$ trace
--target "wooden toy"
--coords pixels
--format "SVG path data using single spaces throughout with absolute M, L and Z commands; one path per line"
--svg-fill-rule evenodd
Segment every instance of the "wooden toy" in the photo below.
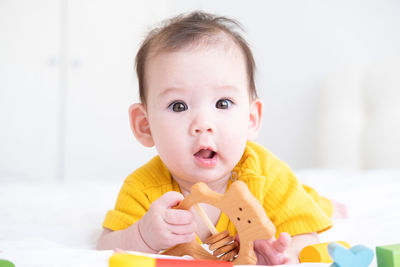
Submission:
M 198 203 L 206 203 L 214 206 L 218 208 L 227 215 L 237 229 L 240 240 L 240 247 L 238 256 L 233 261 L 234 264 L 257 264 L 257 258 L 254 252 L 253 245 L 255 240 L 272 238 L 276 231 L 274 226 L 267 216 L 262 206 L 259 202 L 252 194 L 245 183 L 241 181 L 234 181 L 225 194 L 220 194 L 213 191 L 204 183 L 198 183 L 193 186 L 189 195 L 179 204 L 179 208 L 188 210 L 194 205 Z M 179 256 L 185 255 L 189 255 L 199 259 L 217 259 L 217 257 L 209 253 L 195 240 L 190 243 L 180 244 L 166 250 L 163 254 Z
M 333 242 L 328 245 L 328 251 L 330 255 L 334 262 L 330 267 L 368 267 L 372 261 L 374 257 L 373 251 L 369 248 L 362 245 L 358 245 L 348 249 L 335 242 Z
M 127 253 L 114 253 L 109 259 L 109 267 L 131 267 L 135 266 L 146 267 L 170 267 L 174 266 L 179 267 L 183 267 L 187 266 L 192 267 L 201 267 L 205 266 L 212 267 L 232 267 L 233 265 L 232 263 L 223 261 L 196 260 L 174 259 L 158 258 L 154 258 L 146 256 L 138 255 Z
M 15 265 L 11 262 L 7 260 L 0 259 L 0 267 L 15 267 Z
M 378 267 L 400 267 L 400 244 L 396 244 L 392 245 L 380 246 L 376 247 L 376 252 Z
M 238 252 L 238 242 L 234 241 L 234 237 L 230 235 L 228 231 L 224 231 L 219 233 L 207 215 L 198 203 L 192 206 L 196 211 L 205 224 L 208 228 L 212 235 L 206 239 L 204 243 L 209 245 L 209 250 L 213 251 L 213 255 L 219 258 L 220 260 L 231 261 L 237 256 Z
M 238 246 L 239 246 L 237 242 L 235 241 L 233 236 L 229 235 L 229 232 L 225 230 L 225 231 L 218 233 L 219 232 L 213 233 L 212 231 L 212 235 L 206 239 L 204 243 L 209 245 L 209 250 L 213 251 L 213 255 L 218 257 L 220 260 L 229 261 L 233 261 L 233 260 L 236 256 L 237 255 L 239 250 Z
M 329 254 L 327 249 L 328 245 L 331 242 L 327 242 L 325 243 L 320 243 L 307 246 L 302 249 L 299 255 L 299 259 L 300 263 L 310 262 L 327 263 L 332 263 L 333 261 Z M 343 241 L 335 241 L 338 243 L 342 245 L 347 248 L 351 248 L 349 244 Z

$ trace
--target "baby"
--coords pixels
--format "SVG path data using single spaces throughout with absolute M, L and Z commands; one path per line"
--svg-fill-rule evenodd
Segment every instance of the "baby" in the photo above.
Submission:
M 287 165 L 277 158 L 265 148 L 251 141 L 255 139 L 260 129 L 263 112 L 263 103 L 257 96 L 254 79 L 255 63 L 249 46 L 237 31 L 240 27 L 237 21 L 200 12 L 173 18 L 161 27 L 150 32 L 138 52 L 136 61 L 141 103 L 132 104 L 129 111 L 132 130 L 137 140 L 146 147 L 156 146 L 159 155 L 127 177 L 120 191 L 115 208 L 107 213 L 103 224 L 104 230 L 98 242 L 98 249 L 111 249 L 116 248 L 153 253 L 157 253 L 174 245 L 193 241 L 196 235 L 203 242 L 210 234 L 209 230 L 195 213 L 186 210 L 172 209 L 188 194 L 195 183 L 204 182 L 213 190 L 223 194 L 235 179 L 245 182 L 264 208 L 266 213 L 276 227 L 277 233 L 273 239 L 255 241 L 254 248 L 259 264 L 271 265 L 297 263 L 300 250 L 305 246 L 319 241 L 317 234 L 331 227 L 332 203 L 308 187 L 301 185 Z M 213 206 L 202 204 L 203 209 L 219 231 L 227 230 L 234 236 L 237 232 L 229 218 Z

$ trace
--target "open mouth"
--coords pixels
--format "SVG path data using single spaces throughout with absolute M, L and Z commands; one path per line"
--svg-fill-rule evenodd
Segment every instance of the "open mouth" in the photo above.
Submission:
M 216 152 L 209 149 L 202 149 L 200 150 L 193 155 L 196 157 L 202 159 L 212 159 L 216 156 Z
M 207 148 L 203 148 L 205 149 L 201 149 L 193 155 L 195 159 L 197 164 L 202 167 L 211 168 L 216 166 L 218 161 L 218 156 L 217 152 L 213 151 L 214 150 Z

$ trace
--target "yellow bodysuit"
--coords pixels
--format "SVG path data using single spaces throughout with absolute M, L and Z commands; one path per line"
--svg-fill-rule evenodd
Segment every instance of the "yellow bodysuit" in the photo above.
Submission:
M 333 225 L 329 217 L 333 214 L 332 204 L 329 200 L 318 195 L 316 191 L 307 186 L 302 186 L 289 167 L 261 145 L 248 141 L 242 158 L 233 170 L 237 175 L 237 179 L 245 182 L 253 194 L 261 203 L 267 215 L 274 224 L 277 230 L 277 237 L 282 232 L 288 232 L 291 236 L 295 235 L 315 232 L 319 233 L 328 229 Z M 125 229 L 140 219 L 148 210 L 151 203 L 170 190 L 180 192 L 179 186 L 171 176 L 168 170 L 158 155 L 146 164 L 135 171 L 127 177 L 120 191 L 114 210 L 108 211 L 102 226 L 114 231 Z M 216 226 L 218 231 L 228 230 L 231 235 L 236 235 L 236 230 L 233 224 L 225 214 L 222 212 Z

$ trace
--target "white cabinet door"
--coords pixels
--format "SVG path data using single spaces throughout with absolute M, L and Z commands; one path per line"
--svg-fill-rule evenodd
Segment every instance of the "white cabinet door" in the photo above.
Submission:
M 38 0 L 34 1 L 18 0 L 0 1 L 0 181 L 9 180 L 51 180 L 56 179 L 59 161 L 58 155 L 59 103 L 59 74 L 58 67 L 59 41 L 60 1 L 54 0 Z
M 68 65 L 66 107 L 65 171 L 66 179 L 91 179 L 112 178 L 123 179 L 136 168 L 150 159 L 155 152 L 151 149 L 145 149 L 135 140 L 129 126 L 128 113 L 129 105 L 137 101 L 137 84 L 134 69 L 134 58 L 140 42 L 149 27 L 168 16 L 169 1 L 133 1 L 129 0 L 105 1 L 71 0 L 68 5 Z

